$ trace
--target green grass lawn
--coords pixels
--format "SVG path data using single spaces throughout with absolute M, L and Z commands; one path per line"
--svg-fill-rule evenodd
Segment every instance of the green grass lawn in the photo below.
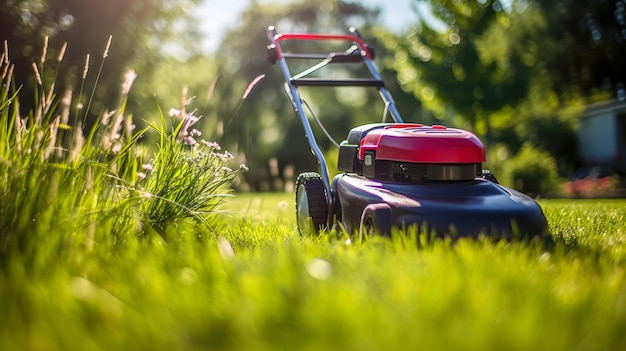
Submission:
M 31 263 L 14 256 L 0 273 L 0 350 L 192 350 L 196 349 L 261 350 L 432 350 L 626 350 L 626 200 L 583 201 L 547 200 L 541 201 L 556 241 L 555 247 L 547 251 L 539 244 L 493 243 L 483 240 L 467 240 L 453 244 L 441 240 L 417 249 L 416 238 L 409 235 L 388 240 L 369 240 L 363 244 L 351 243 L 347 237 L 302 237 L 297 233 L 292 194 L 244 194 L 229 199 L 221 228 L 204 236 L 182 235 L 176 241 L 128 239 L 124 246 L 97 241 L 92 251 L 71 250 L 49 262 Z M 191 229 L 181 226 L 181 233 Z

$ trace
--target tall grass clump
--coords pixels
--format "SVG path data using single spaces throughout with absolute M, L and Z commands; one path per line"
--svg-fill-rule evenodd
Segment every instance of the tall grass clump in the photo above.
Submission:
M 119 105 L 97 113 L 101 117 L 85 128 L 92 100 L 95 92 L 74 94 L 69 89 L 57 95 L 54 81 L 63 58 L 64 46 L 56 58 L 56 68 L 46 67 L 47 40 L 41 58 L 32 65 L 36 84 L 32 110 L 23 116 L 20 110 L 20 83 L 13 80 L 13 68 L 6 43 L 0 61 L 1 82 L 0 97 L 0 261 L 4 265 L 14 256 L 31 263 L 44 265 L 52 259 L 73 248 L 92 250 L 95 245 L 124 243 L 131 236 L 141 237 L 156 231 L 162 235 L 169 226 L 189 218 L 208 226 L 221 197 L 217 192 L 227 193 L 230 182 L 239 170 L 232 171 L 226 167 L 230 158 L 217 152 L 218 145 L 209 143 L 192 145 L 193 135 L 187 135 L 192 115 L 189 115 L 174 125 L 170 136 L 165 125 L 154 127 L 161 136 L 161 143 L 152 157 L 148 154 L 150 150 L 139 142 L 149 128 L 136 131 L 132 117 L 125 109 L 129 93 L 136 75 L 132 70 L 128 72 L 121 87 Z M 97 82 L 108 52 L 110 39 L 102 56 L 102 62 L 95 78 Z M 87 58 L 82 80 L 88 79 L 89 66 Z M 45 79 L 44 74 L 52 74 L 53 80 Z
M 217 208 L 228 194 L 228 188 L 239 171 L 247 168 L 242 164 L 236 171 L 227 166 L 233 156 L 227 151 L 221 152 L 219 144 L 202 139 L 198 141 L 196 138 L 201 136 L 201 132 L 191 127 L 200 119 L 184 110 L 171 109 L 170 115 L 181 120 L 170 135 L 165 133 L 163 116 L 160 117 L 163 122 L 161 127 L 152 124 L 153 128 L 160 133 L 159 147 L 152 162 L 143 166 L 146 173 L 141 173 L 141 177 L 147 177 L 143 194 L 147 197 L 142 210 L 149 225 L 161 234 L 165 234 L 167 227 L 180 221 L 191 220 L 200 224 L 206 229 L 211 231 L 215 229 L 217 221 L 209 221 L 209 215 L 216 212 Z

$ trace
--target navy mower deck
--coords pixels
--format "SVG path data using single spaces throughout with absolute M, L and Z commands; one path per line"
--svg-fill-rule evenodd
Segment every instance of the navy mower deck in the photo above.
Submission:
M 353 28 L 350 34 L 312 34 L 290 33 L 277 34 L 272 26 L 267 31 L 269 42 L 268 59 L 271 64 L 278 63 L 286 81 L 285 88 L 295 111 L 302 123 L 311 150 L 319 162 L 319 172 L 307 172 L 299 175 L 296 182 L 296 213 L 298 228 L 301 233 L 316 233 L 337 226 L 342 227 L 350 233 L 389 235 L 394 228 L 405 229 L 414 225 L 431 233 L 461 237 L 476 237 L 481 234 L 497 237 L 544 235 L 547 230 L 547 221 L 539 205 L 530 197 L 499 184 L 493 174 L 481 168 L 486 159 L 484 146 L 475 135 L 467 131 L 439 125 L 425 125 L 403 121 L 373 62 L 373 52 Z M 302 86 L 325 87 L 361 87 L 377 89 L 384 105 L 384 111 L 381 122 L 358 126 L 350 130 L 345 140 L 339 144 L 338 170 L 343 172 L 330 180 L 325 158 L 316 140 L 304 102 L 298 89 Z M 281 43 L 285 41 L 323 41 L 345 42 L 349 48 L 345 51 L 317 54 L 284 52 Z M 339 79 L 331 78 L 310 78 L 311 74 L 320 71 L 329 64 L 361 63 L 371 75 L 365 78 Z M 291 74 L 288 60 L 319 61 L 296 75 Z M 309 110 L 317 122 L 321 121 Z M 388 114 L 392 121 L 386 122 Z

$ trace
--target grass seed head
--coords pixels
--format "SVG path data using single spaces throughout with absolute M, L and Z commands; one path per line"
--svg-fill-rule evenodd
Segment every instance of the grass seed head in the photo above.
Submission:
M 32 64 L 33 72 L 34 70 L 36 80 L 39 86 L 42 86 L 42 82 L 38 67 L 36 63 L 34 61 Z
M 15 122 L 15 138 L 16 150 L 18 154 L 21 154 L 22 148 L 22 129 L 23 129 L 22 125 L 22 121 L 20 117 L 16 115 Z
M 49 158 L 54 150 L 56 145 L 58 133 L 58 129 L 61 117 L 60 115 L 54 119 L 53 123 L 50 124 L 49 129 L 50 138 L 48 143 L 44 151 L 44 159 L 49 159 Z
M 103 59 L 107 57 L 109 53 L 109 49 L 111 44 L 112 39 L 112 35 L 110 35 L 107 42 L 105 49 L 103 53 Z
M 135 71 L 131 69 L 126 72 L 124 81 L 122 85 L 122 95 L 128 95 L 133 84 L 137 76 L 137 75 Z
M 82 79 L 85 80 L 88 72 L 89 70 L 89 68 L 90 54 L 87 54 L 86 56 L 84 68 L 83 72 Z
M 67 47 L 67 42 L 64 42 L 63 46 L 62 46 L 60 51 L 57 57 L 57 62 L 61 62 L 63 60 Z
M 61 100 L 61 124 L 67 125 L 69 122 L 69 118 L 72 95 L 72 90 L 70 89 L 66 89 L 64 94 Z
M 124 120 L 124 131 L 126 139 L 129 140 L 132 136 L 133 131 L 135 130 L 136 126 L 133 122 L 132 115 L 127 115 Z
M 121 111 L 120 112 L 119 110 L 115 112 L 115 118 L 114 122 L 111 126 L 110 132 L 109 133 L 109 137 L 112 142 L 116 141 L 120 138 L 120 134 L 119 134 L 122 124 L 124 120 L 124 117 Z
M 100 123 L 105 126 L 108 125 L 112 113 L 105 109 L 102 114 L 101 117 Z
M 42 50 L 42 54 L 40 60 L 42 64 L 45 63 L 47 54 L 48 45 L 49 37 L 47 36 L 44 37 L 44 42 Z
M 74 130 L 69 156 L 69 163 L 73 163 L 77 161 L 80 155 L 82 149 L 84 145 L 84 137 L 82 131 L 82 126 L 80 122 L 78 122 Z

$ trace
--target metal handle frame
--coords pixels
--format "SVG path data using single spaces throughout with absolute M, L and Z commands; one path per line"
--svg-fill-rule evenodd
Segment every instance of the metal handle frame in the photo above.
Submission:
M 327 204 L 332 207 L 331 186 L 327 164 L 323 154 L 317 143 L 298 90 L 298 86 L 317 86 L 338 87 L 349 86 L 376 87 L 385 105 L 385 112 L 389 112 L 396 123 L 404 123 L 389 92 L 384 86 L 382 78 L 373 62 L 373 57 L 372 53 L 366 44 L 360 37 L 356 29 L 350 28 L 351 34 L 320 34 L 286 33 L 278 34 L 273 26 L 267 28 L 267 36 L 271 46 L 275 49 L 276 60 L 279 64 L 285 80 L 291 102 L 303 125 L 308 141 L 311 150 L 319 162 L 323 182 L 326 189 Z M 333 62 L 332 53 L 324 55 L 316 54 L 298 54 L 284 53 L 280 42 L 290 40 L 319 41 L 344 41 L 352 43 L 359 51 L 360 57 L 373 79 L 339 79 L 341 80 L 304 78 L 309 74 L 314 72 Z M 296 75 L 292 75 L 286 59 L 323 59 L 323 61 Z M 384 113 L 382 122 L 385 122 L 386 113 Z M 337 60 L 338 63 L 343 63 L 343 60 Z

